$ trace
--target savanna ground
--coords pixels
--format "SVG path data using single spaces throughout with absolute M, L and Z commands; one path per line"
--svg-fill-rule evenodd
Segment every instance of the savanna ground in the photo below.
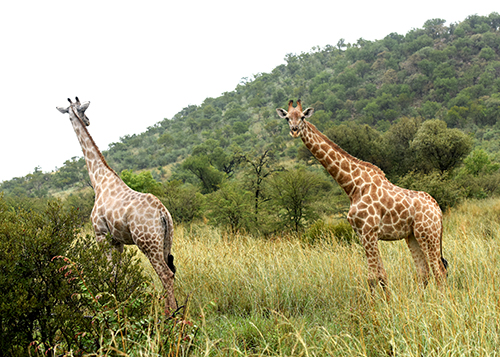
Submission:
M 443 251 L 449 265 L 448 288 L 438 290 L 433 279 L 425 291 L 417 284 L 414 264 L 404 241 L 379 243 L 389 279 L 391 296 L 388 302 L 380 292 L 371 295 L 366 282 L 366 262 L 362 247 L 356 243 L 349 245 L 326 237 L 312 245 L 304 243 L 299 237 L 289 236 L 267 239 L 254 238 L 243 235 L 228 235 L 207 227 L 176 227 L 174 250 L 177 265 L 176 296 L 181 303 L 189 293 L 187 320 L 198 328 L 189 353 L 196 356 L 496 356 L 500 348 L 500 277 L 499 273 L 500 199 L 491 199 L 480 201 L 470 201 L 446 212 Z
M 104 249 L 95 244 L 89 226 L 75 242 L 71 226 L 66 234 L 50 238 L 59 229 L 71 224 L 70 216 L 52 214 L 51 220 L 35 214 L 35 221 L 47 222 L 47 228 L 28 225 L 34 218 L 22 212 L 16 239 L 24 239 L 24 227 L 41 232 L 31 244 L 27 241 L 23 251 L 51 241 L 57 245 L 72 244 L 74 264 L 67 258 L 54 259 L 50 252 L 45 253 L 53 263 L 46 264 L 44 271 L 51 276 L 45 285 L 58 304 L 45 303 L 46 314 L 40 313 L 22 340 L 16 332 L 25 330 L 9 321 L 31 321 L 23 315 L 9 316 L 17 311 L 39 311 L 30 307 L 33 300 L 23 300 L 18 288 L 2 293 L 2 333 L 14 342 L 1 340 L 0 355 L 33 356 L 345 356 L 495 356 L 500 354 L 500 276 L 499 271 L 500 199 L 486 199 L 479 201 L 468 201 L 447 211 L 444 218 L 444 256 L 449 263 L 447 288 L 438 289 L 433 279 L 425 290 L 418 285 L 413 261 L 404 241 L 379 243 L 389 280 L 390 299 L 380 290 L 370 291 L 368 287 L 365 253 L 357 242 L 349 244 L 331 235 L 334 229 L 316 230 L 315 240 L 310 238 L 314 227 L 327 228 L 339 225 L 314 225 L 302 236 L 284 234 L 269 238 L 226 233 L 208 225 L 177 225 L 173 249 L 177 270 L 175 287 L 178 304 L 185 306 L 170 320 L 163 313 L 161 284 L 146 258 L 133 247 L 128 247 L 123 255 L 113 254 L 113 265 L 108 263 Z M 23 290 L 27 297 L 41 289 L 40 278 Z M 25 264 L 21 259 L 12 265 L 4 261 L 15 272 Z M 7 226 L 3 224 L 5 240 L 17 226 Z M 18 275 L 3 282 L 23 282 Z M 37 273 L 38 267 L 33 269 L 20 274 Z M 9 300 L 13 309 L 4 308 Z M 59 268 L 51 274 L 53 264 Z

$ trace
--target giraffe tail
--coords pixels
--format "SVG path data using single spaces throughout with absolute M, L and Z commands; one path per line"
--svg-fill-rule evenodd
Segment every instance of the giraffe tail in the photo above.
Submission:
M 170 253 L 170 249 L 172 244 L 173 236 L 173 223 L 170 217 L 162 213 L 161 218 L 162 225 L 164 230 L 164 241 L 163 239 L 165 260 L 167 265 L 174 275 L 175 277 L 176 269 L 174 262 L 174 256 Z
M 447 271 L 448 269 L 448 262 L 443 256 L 442 242 L 443 240 L 443 228 L 441 225 L 440 247 L 441 259 L 441 260 L 443 264 L 446 271 Z M 446 276 L 448 273 L 446 272 Z

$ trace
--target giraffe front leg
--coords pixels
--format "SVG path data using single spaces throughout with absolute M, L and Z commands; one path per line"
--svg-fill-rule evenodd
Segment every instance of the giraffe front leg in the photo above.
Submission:
M 378 246 L 378 236 L 372 233 L 364 235 L 361 239 L 365 252 L 367 258 L 368 266 L 368 282 L 371 290 L 373 291 L 377 286 L 381 286 L 385 293 L 387 298 L 389 298 L 389 292 L 387 288 L 387 274 L 384 268 L 382 260 Z

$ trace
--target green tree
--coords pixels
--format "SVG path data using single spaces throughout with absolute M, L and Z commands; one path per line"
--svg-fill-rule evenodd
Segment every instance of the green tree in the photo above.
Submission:
M 445 122 L 438 119 L 425 121 L 418 130 L 410 146 L 416 155 L 416 161 L 419 168 L 425 172 L 429 172 L 435 169 L 443 173 L 454 168 L 464 157 L 468 155 L 472 148 L 472 139 L 467 135 L 458 129 L 448 129 Z
M 52 201 L 45 207 L 43 212 L 21 209 L 9 208 L 0 195 L 0 289 L 2 293 L 2 300 L 0 304 L 0 350 L 2 354 L 12 356 L 27 356 L 29 343 L 36 341 L 35 345 L 51 346 L 59 331 L 65 328 L 65 320 L 70 319 L 73 313 L 64 309 L 64 304 L 70 300 L 73 293 L 67 286 L 58 271 L 62 264 L 52 259 L 56 256 L 68 253 L 77 232 L 77 220 L 73 212 L 65 212 L 60 202 Z
M 215 168 L 211 165 L 210 165 L 208 157 L 204 155 L 189 156 L 181 165 L 182 169 L 190 172 L 198 178 L 201 183 L 202 193 L 209 193 L 218 190 L 220 184 L 221 184 L 224 177 L 224 174 Z
M 132 189 L 139 192 L 150 193 L 157 195 L 161 194 L 161 184 L 154 179 L 152 175 L 151 171 L 143 171 L 136 174 L 131 171 L 133 170 L 123 170 L 120 176 L 125 183 Z
M 63 189 L 67 187 L 72 185 L 76 185 L 80 187 L 89 186 L 91 185 L 88 173 L 86 169 L 85 163 L 85 159 L 82 157 L 73 157 L 69 160 L 66 160 L 63 166 L 57 170 L 54 174 L 53 182 L 56 187 Z
M 348 123 L 339 125 L 331 128 L 325 131 L 324 134 L 343 149 L 356 158 L 369 162 L 378 166 L 384 171 L 387 166 L 387 157 L 383 153 L 383 145 L 382 136 L 380 132 L 366 124 L 362 125 L 350 122 Z
M 499 170 L 500 164 L 492 162 L 488 154 L 482 149 L 476 149 L 469 154 L 463 161 L 464 165 L 464 170 L 469 174 L 475 176 L 484 175 L 488 175 Z
M 274 172 L 284 170 L 279 164 L 275 156 L 275 152 L 271 149 L 267 149 L 260 153 L 249 153 L 244 156 L 247 168 L 247 174 L 244 176 L 247 187 L 253 195 L 254 204 L 253 205 L 253 214 L 255 222 L 258 228 L 262 219 L 261 208 L 262 204 L 270 199 L 269 193 L 267 191 L 267 181 Z
M 419 119 L 404 117 L 396 123 L 391 126 L 384 136 L 386 152 L 390 160 L 386 174 L 393 176 L 397 176 L 402 175 L 412 170 L 415 162 L 414 152 L 410 149 L 410 145 L 414 138 L 418 130 L 420 124 Z
M 208 211 L 208 218 L 216 225 L 228 227 L 233 234 L 243 230 L 249 230 L 252 221 L 251 216 L 251 194 L 243 189 L 239 183 L 235 181 L 224 181 L 219 190 L 208 195 L 207 202 L 209 206 Z
M 325 193 L 331 188 L 331 184 L 325 177 L 314 172 L 307 171 L 303 166 L 297 169 L 275 173 L 270 184 L 273 203 L 278 209 L 278 215 L 283 226 L 296 232 L 300 231 L 306 223 L 311 222 L 318 217 L 318 213 L 316 209 L 315 204 L 318 200 L 322 199 Z
M 204 201 L 204 197 L 194 185 L 188 183 L 184 184 L 179 180 L 173 180 L 164 184 L 162 193 L 159 197 L 171 214 L 175 222 L 191 222 L 196 219 L 201 217 L 202 213 L 202 208 Z

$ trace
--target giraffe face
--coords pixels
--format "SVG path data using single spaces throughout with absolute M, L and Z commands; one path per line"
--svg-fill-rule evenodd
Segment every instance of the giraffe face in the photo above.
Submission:
M 299 99 L 295 108 L 293 106 L 293 100 L 288 101 L 289 106 L 288 111 L 281 108 L 276 109 L 279 116 L 287 120 L 290 128 L 290 135 L 295 138 L 300 136 L 305 125 L 304 119 L 309 117 L 313 114 L 314 110 L 313 108 L 308 108 L 302 112 L 301 100 Z
M 68 98 L 69 103 L 70 101 L 70 106 L 66 108 L 60 107 L 55 107 L 62 113 L 69 113 L 70 117 L 70 120 L 77 120 L 81 119 L 85 126 L 89 126 L 90 122 L 88 118 L 85 114 L 85 112 L 88 107 L 90 103 L 89 101 L 81 103 L 80 102 L 77 96 L 76 98 L 76 102 L 74 103 Z

